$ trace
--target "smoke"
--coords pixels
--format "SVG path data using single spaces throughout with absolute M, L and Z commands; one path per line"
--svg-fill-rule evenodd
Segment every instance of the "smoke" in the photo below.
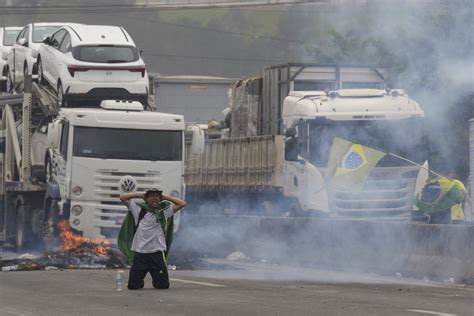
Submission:
M 404 89 L 419 102 L 426 114 L 425 127 L 431 146 L 430 164 L 436 169 L 444 169 L 445 164 L 456 170 L 459 176 L 465 180 L 468 173 L 467 159 L 468 151 L 467 131 L 469 118 L 474 116 L 474 110 L 471 99 L 474 91 L 474 38 L 472 32 L 474 25 L 474 2 L 465 0 L 445 1 L 424 0 L 412 1 L 347 1 L 309 6 L 306 14 L 294 8 L 292 15 L 300 16 L 300 24 L 292 26 L 301 29 L 299 39 L 308 43 L 305 52 L 299 57 L 305 61 L 326 63 L 359 65 L 366 64 L 385 66 L 389 69 L 390 86 Z
M 464 226 L 446 227 L 425 225 L 416 227 L 408 222 L 391 222 L 343 219 L 326 219 L 243 216 L 237 217 L 216 214 L 207 216 L 197 214 L 191 209 L 186 209 L 182 215 L 183 221 L 172 248 L 170 261 L 180 266 L 180 260 L 175 258 L 206 258 L 226 258 L 230 254 L 237 251 L 242 252 L 248 258 L 243 263 L 232 261 L 217 261 L 220 265 L 211 269 L 213 277 L 226 275 L 221 270 L 234 270 L 232 275 L 241 279 L 300 280 L 336 282 L 376 282 L 381 280 L 373 275 L 403 276 L 407 277 L 437 279 L 453 278 L 457 281 L 473 282 L 472 258 L 468 250 L 473 240 L 472 227 Z M 459 239 L 466 240 L 465 244 L 459 242 Z

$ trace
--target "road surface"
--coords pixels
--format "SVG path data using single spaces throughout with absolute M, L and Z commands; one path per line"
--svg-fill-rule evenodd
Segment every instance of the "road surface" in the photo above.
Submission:
M 136 291 L 115 291 L 115 270 L 57 270 L 0 272 L 0 315 L 165 315 L 362 315 L 474 315 L 474 286 L 453 283 L 449 280 L 439 282 L 399 277 L 385 277 L 369 274 L 354 274 L 275 265 L 263 262 L 237 262 L 219 259 L 207 259 L 209 264 L 205 270 L 182 270 L 170 271 L 172 287 L 168 290 L 156 290 L 151 287 L 151 281 L 147 275 L 145 289 Z M 125 280 L 129 276 L 126 269 Z

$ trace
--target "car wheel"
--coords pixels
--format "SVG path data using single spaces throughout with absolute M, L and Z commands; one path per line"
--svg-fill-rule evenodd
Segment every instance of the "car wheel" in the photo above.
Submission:
M 38 79 L 38 83 L 41 85 L 45 85 L 46 83 L 44 78 L 44 74 L 43 70 L 42 61 L 40 57 L 38 57 L 37 65 Z
M 67 104 L 65 100 L 64 99 L 64 93 L 62 84 L 60 80 L 58 80 L 57 94 L 58 102 L 59 106 L 62 107 L 67 107 Z
M 53 175 L 51 159 L 48 157 L 46 158 L 45 167 L 45 179 L 46 183 L 53 181 Z
M 12 92 L 13 88 L 13 84 L 12 80 L 11 73 L 8 69 L 7 72 L 6 77 L 5 90 L 8 93 Z
M 28 75 L 28 66 L 25 62 L 23 72 L 22 91 L 24 91 L 25 87 L 26 78 Z

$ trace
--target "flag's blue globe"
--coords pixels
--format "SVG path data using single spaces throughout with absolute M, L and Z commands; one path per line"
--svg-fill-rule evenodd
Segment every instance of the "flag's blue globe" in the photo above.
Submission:
M 353 151 L 350 152 L 350 153 L 345 156 L 341 163 L 341 167 L 345 169 L 355 169 L 359 167 L 363 162 L 364 161 L 362 157 L 357 153 Z

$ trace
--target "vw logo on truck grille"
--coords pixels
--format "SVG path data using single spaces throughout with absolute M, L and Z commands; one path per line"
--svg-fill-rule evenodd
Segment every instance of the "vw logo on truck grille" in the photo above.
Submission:
M 132 192 L 136 191 L 137 187 L 137 181 L 131 176 L 125 176 L 120 180 L 119 184 L 121 191 L 125 193 Z

